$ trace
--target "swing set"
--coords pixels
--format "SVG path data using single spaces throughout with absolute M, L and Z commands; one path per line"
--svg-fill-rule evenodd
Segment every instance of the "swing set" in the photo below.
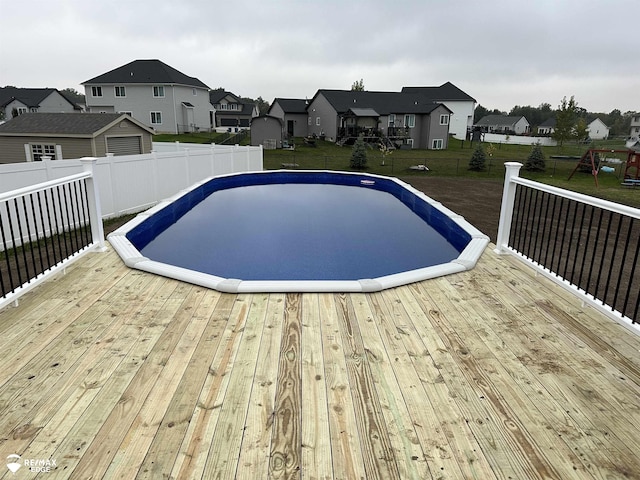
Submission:
M 632 150 L 593 149 L 589 149 L 581 158 L 573 171 L 568 178 L 569 181 L 578 169 L 583 171 L 590 169 L 592 175 L 593 175 L 596 187 L 598 187 L 598 175 L 600 159 L 599 153 L 623 153 L 627 155 L 626 164 L 622 185 L 627 186 L 640 186 L 640 152 Z M 635 168 L 635 174 L 631 173 Z

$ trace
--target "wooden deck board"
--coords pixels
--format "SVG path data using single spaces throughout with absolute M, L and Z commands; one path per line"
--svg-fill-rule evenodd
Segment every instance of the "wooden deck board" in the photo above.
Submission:
M 569 293 L 509 257 L 498 257 L 488 249 L 472 271 L 372 294 L 224 294 L 128 269 L 111 250 L 86 256 L 56 278 L 31 291 L 15 306 L 0 311 L 0 350 L 5 357 L 0 375 L 0 455 L 19 454 L 24 459 L 55 459 L 57 466 L 46 478 L 184 478 L 391 479 L 528 478 L 597 479 L 640 478 L 640 337 L 583 305 Z M 20 478 L 34 478 L 24 467 Z M 14 477 L 7 469 L 0 478 Z

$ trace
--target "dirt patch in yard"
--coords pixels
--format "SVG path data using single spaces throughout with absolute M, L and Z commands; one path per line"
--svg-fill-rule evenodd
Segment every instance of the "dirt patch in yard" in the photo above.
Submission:
M 458 178 L 408 176 L 399 178 L 456 213 L 462 216 L 470 223 L 483 233 L 489 236 L 491 241 L 495 243 L 497 236 L 503 185 L 502 181 L 485 180 Z

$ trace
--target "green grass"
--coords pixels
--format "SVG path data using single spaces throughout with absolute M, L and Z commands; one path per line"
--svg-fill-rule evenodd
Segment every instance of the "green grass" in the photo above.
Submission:
M 504 180 L 504 163 L 508 161 L 516 161 L 524 164 L 531 150 L 531 146 L 523 145 L 497 145 L 483 144 L 486 153 L 491 151 L 491 156 L 487 155 L 487 169 L 483 172 L 472 172 L 468 170 L 468 164 L 475 146 L 469 142 L 452 139 L 447 150 L 397 150 L 383 160 L 381 153 L 373 147 L 367 150 L 368 162 L 365 172 L 391 176 L 402 176 L 459 177 Z M 550 155 L 582 155 L 590 148 L 625 149 L 623 142 L 616 140 L 600 142 L 596 145 L 566 145 L 562 147 L 542 147 L 546 160 L 546 171 L 538 173 L 528 172 L 522 169 L 520 173 L 522 177 L 570 190 L 627 205 L 640 208 L 640 189 L 620 186 L 625 164 L 615 165 L 615 173 L 598 173 L 599 187 L 596 187 L 593 175 L 577 172 L 568 180 L 576 166 L 578 160 L 552 159 Z M 296 150 L 264 150 L 264 169 L 279 169 L 288 164 L 296 164 L 298 169 L 322 169 L 350 171 L 351 146 L 340 147 L 330 142 L 317 140 L 315 147 L 308 146 L 301 141 L 296 141 Z M 424 164 L 429 168 L 429 172 L 411 171 L 410 166 Z M 610 157 L 625 158 L 623 154 L 609 154 Z
M 208 144 L 213 143 L 219 144 L 229 137 L 230 133 L 203 132 L 198 133 L 174 134 L 159 134 L 153 136 L 153 142 L 174 142 L 178 141 L 182 143 Z M 239 144 L 242 145 L 248 145 L 250 142 L 250 135 L 246 135 Z

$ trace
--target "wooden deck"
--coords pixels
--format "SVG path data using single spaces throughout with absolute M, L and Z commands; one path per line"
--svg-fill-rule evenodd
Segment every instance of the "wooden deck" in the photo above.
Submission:
M 511 258 L 498 257 L 488 249 L 474 270 L 374 294 L 223 294 L 126 268 L 114 252 L 90 254 L 70 267 L 67 272 L 23 297 L 19 307 L 0 311 L 0 455 L 56 463 L 38 478 L 308 479 L 599 479 L 640 478 L 640 337 L 582 305 L 578 300 Z M 14 475 L 2 465 L 1 478 L 34 478 L 25 466 Z

